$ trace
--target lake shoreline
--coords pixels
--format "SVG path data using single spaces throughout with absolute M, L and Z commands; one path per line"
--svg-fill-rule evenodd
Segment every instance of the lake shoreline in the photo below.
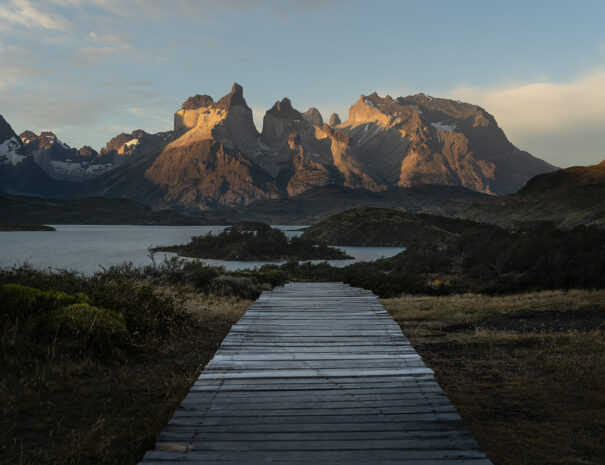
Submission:
M 148 248 L 166 246 L 188 242 L 192 236 L 205 234 L 209 232 L 221 232 L 228 225 L 208 226 L 144 226 L 122 225 L 65 225 L 53 224 L 57 233 L 50 235 L 41 235 L 36 232 L 6 232 L 0 246 L 0 267 L 12 267 L 27 263 L 37 269 L 72 269 L 85 274 L 92 274 L 110 266 L 131 262 L 138 267 L 152 264 Z M 353 259 L 328 260 L 333 266 L 342 267 L 359 261 L 371 261 L 383 257 L 390 257 L 405 249 L 401 247 L 339 247 Z M 282 261 L 227 261 L 204 258 L 203 262 L 212 266 L 222 266 L 229 270 L 241 270 L 257 268 L 267 264 L 276 265 L 287 263 Z M 305 225 L 272 225 L 283 231 L 289 237 L 301 234 Z M 168 252 L 158 252 L 155 256 L 161 260 L 165 257 L 169 259 L 178 255 Z M 312 260 L 313 263 L 322 263 L 326 260 Z

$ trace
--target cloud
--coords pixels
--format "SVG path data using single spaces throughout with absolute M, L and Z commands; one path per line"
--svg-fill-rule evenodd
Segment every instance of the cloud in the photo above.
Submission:
M 541 81 L 492 88 L 474 87 L 459 87 L 447 92 L 451 98 L 467 101 L 481 106 L 494 115 L 499 124 L 514 143 L 536 155 L 541 156 L 554 163 L 568 165 L 574 162 L 574 158 L 584 163 L 596 163 L 605 157 L 605 148 L 599 128 L 605 127 L 605 67 L 599 67 L 565 82 L 555 82 Z M 566 140 L 566 144 L 554 144 L 553 140 Z
M 2 72 L 0 76 L 2 83 L 0 86 L 0 92 L 11 90 L 16 85 L 22 84 L 27 78 L 39 72 L 37 65 L 39 58 L 37 54 L 33 53 L 25 48 L 19 46 L 11 45 L 4 46 L 0 45 L 0 63 L 2 63 Z
M 174 0 L 170 2 L 166 2 L 163 0 L 135 0 L 136 8 L 130 11 L 139 13 L 143 11 L 147 14 L 154 17 L 163 17 L 167 11 L 171 12 L 177 9 L 192 14 L 206 15 L 210 12 L 223 11 L 234 11 L 239 12 L 263 9 L 279 15 L 289 15 L 329 8 L 329 7 L 346 3 L 352 3 L 352 0 L 223 0 L 219 1 L 213 0 Z M 126 14 L 123 9 L 122 14 Z
M 149 120 L 155 121 L 156 125 L 159 123 L 163 126 L 161 127 L 170 128 L 173 123 L 172 118 L 166 115 L 162 116 L 158 116 L 154 111 L 150 111 L 145 109 L 140 106 L 132 106 L 128 111 L 133 114 L 145 118 Z
M 95 44 L 100 44 L 99 46 L 85 47 L 80 48 L 77 52 L 77 58 L 80 63 L 85 63 L 89 64 L 96 63 L 112 56 L 120 55 L 134 51 L 133 47 L 124 35 L 119 33 L 114 32 L 98 33 L 94 31 L 90 31 L 88 35 L 88 39 Z
M 97 43 L 111 44 L 120 45 L 129 45 L 127 39 L 123 36 L 117 33 L 104 33 L 98 34 L 92 30 L 89 34 L 89 39 Z
M 30 0 L 11 0 L 5 5 L 0 5 L 0 17 L 12 24 L 22 26 L 29 28 L 42 28 L 61 31 L 68 31 L 74 25 L 63 16 L 55 12 L 49 10 Z
M 133 49 L 128 45 L 120 45 L 118 46 L 88 47 L 79 49 L 77 55 L 80 63 L 87 63 L 89 64 L 96 63 L 112 56 L 118 55 L 130 52 Z

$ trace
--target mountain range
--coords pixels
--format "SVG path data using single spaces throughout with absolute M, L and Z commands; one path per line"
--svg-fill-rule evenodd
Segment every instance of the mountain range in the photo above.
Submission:
M 261 132 L 256 129 L 241 86 L 234 84 L 230 93 L 216 101 L 208 95 L 196 95 L 187 99 L 175 113 L 173 130 L 154 134 L 139 130 L 114 136 L 99 152 L 88 146 L 76 149 L 59 140 L 54 133 L 25 131 L 18 137 L 7 122 L 0 116 L 0 190 L 7 194 L 34 195 L 68 198 L 100 196 L 136 200 L 156 209 L 172 208 L 189 214 L 245 206 L 255 202 L 295 198 L 307 192 L 332 186 L 378 194 L 430 185 L 452 186 L 486 194 L 508 194 L 516 191 L 535 175 L 552 171 L 555 167 L 517 148 L 509 141 L 492 116 L 476 105 L 420 94 L 398 98 L 363 95 L 351 106 L 346 122 L 334 113 L 326 124 L 319 110 L 311 108 L 304 112 L 295 109 L 288 97 L 278 101 L 265 113 Z

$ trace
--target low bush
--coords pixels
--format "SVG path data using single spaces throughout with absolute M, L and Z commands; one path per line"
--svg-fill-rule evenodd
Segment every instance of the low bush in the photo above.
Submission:
M 121 349 L 129 347 L 131 342 L 130 335 L 125 323 L 123 315 L 117 312 L 92 306 L 85 303 L 80 303 L 57 309 L 49 313 L 43 321 L 46 330 L 52 332 L 61 345 L 61 352 L 80 355 L 86 353 L 96 356 L 112 355 Z
M 95 306 L 113 310 L 122 314 L 125 319 L 126 326 L 138 343 L 143 343 L 161 339 L 167 336 L 173 326 L 184 323 L 184 315 L 176 311 L 175 303 L 172 298 L 156 293 L 152 285 L 144 281 L 105 275 L 104 273 L 96 273 L 89 281 L 89 294 L 91 302 Z
M 89 297 L 84 294 L 80 293 L 75 295 L 67 294 L 66 292 L 53 290 L 43 291 L 39 289 L 27 286 L 16 284 L 5 284 L 0 286 L 0 314 L 7 316 L 9 319 L 22 318 L 22 319 L 68 305 L 79 303 L 90 303 Z
M 182 267 L 182 271 L 185 282 L 187 282 L 191 284 L 199 290 L 206 290 L 213 280 L 219 276 L 217 268 L 209 266 L 197 260 L 195 261 L 185 261 Z
M 261 289 L 256 285 L 252 279 L 248 278 L 241 278 L 230 276 L 221 276 L 212 280 L 209 287 L 209 291 L 214 294 L 221 296 L 234 297 L 239 297 L 245 299 L 257 299 L 261 292 Z
M 268 267 L 262 267 L 255 273 L 253 275 L 259 283 L 263 284 L 266 283 L 273 287 L 282 285 L 289 281 L 290 277 L 288 272 L 280 269 Z

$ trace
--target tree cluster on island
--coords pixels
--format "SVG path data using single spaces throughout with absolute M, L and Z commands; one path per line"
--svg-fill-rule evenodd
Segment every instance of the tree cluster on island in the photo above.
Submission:
M 339 249 L 307 239 L 299 237 L 293 237 L 289 238 L 280 230 L 263 223 L 249 222 L 239 222 L 218 234 L 209 233 L 205 235 L 192 237 L 189 244 L 154 248 L 153 251 L 173 252 L 182 256 L 194 258 L 217 259 L 233 261 L 288 261 L 311 260 L 335 260 L 352 258 Z

